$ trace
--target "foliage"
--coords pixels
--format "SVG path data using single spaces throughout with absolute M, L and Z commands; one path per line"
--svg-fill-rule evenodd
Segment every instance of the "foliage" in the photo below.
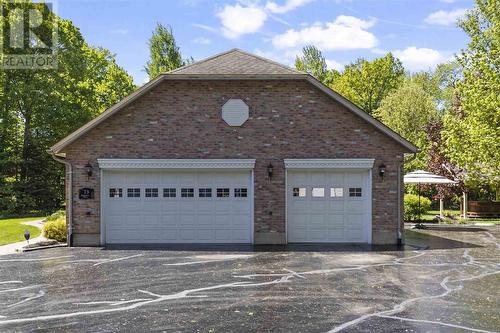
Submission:
M 60 217 L 56 219 L 46 222 L 43 226 L 43 236 L 49 239 L 53 239 L 60 242 L 64 242 L 67 240 L 67 236 L 66 221 L 65 217 Z
M 58 210 L 46 218 L 46 221 L 52 221 L 56 220 L 60 218 L 65 218 L 66 214 L 66 211 L 64 210 Z
M 456 219 L 454 218 L 458 215 L 456 213 L 450 210 L 444 210 L 443 212 L 443 216 L 450 219 Z M 459 211 L 458 216 L 460 213 Z
M 347 65 L 342 73 L 332 73 L 330 87 L 370 114 L 379 107 L 383 99 L 389 94 L 398 88 L 403 83 L 404 77 L 404 69 L 401 62 L 389 52 L 386 56 L 369 61 L 364 59 L 360 59 L 349 65 Z
M 295 60 L 295 65 L 296 69 L 302 71 L 307 72 L 314 76 L 320 81 L 324 83 L 328 72 L 327 68 L 326 61 L 321 51 L 314 46 L 309 45 L 302 48 L 302 56 L 298 57 L 298 55 Z
M 471 37 L 467 48 L 457 57 L 463 72 L 463 80 L 457 84 L 457 93 L 460 104 L 444 117 L 444 127 L 442 135 L 447 148 L 445 154 L 454 163 L 466 171 L 466 185 L 488 184 L 494 187 L 500 187 L 500 66 L 500 1 L 476 0 L 476 7 L 468 12 L 465 18 L 461 20 L 459 26 Z
M 430 148 L 430 144 L 425 132 L 427 126 L 438 118 L 438 114 L 434 103 L 430 95 L 423 90 L 420 86 L 412 82 L 406 82 L 401 87 L 388 95 L 382 102 L 380 107 L 374 112 L 374 116 L 380 120 L 385 124 L 421 149 L 416 158 L 411 160 L 407 160 L 405 167 L 406 170 L 422 169 L 427 165 L 427 154 Z
M 21 214 L 33 210 L 52 211 L 60 207 L 63 201 L 63 166 L 53 160 L 46 151 L 52 145 L 131 92 L 134 88 L 131 77 L 116 64 L 114 57 L 106 50 L 89 46 L 83 38 L 79 30 L 71 22 L 54 16 L 58 27 L 58 43 L 56 49 L 57 68 L 40 70 L 0 69 L 0 162 L 0 212 Z M 5 2 L 3 6 L 12 6 L 11 2 Z
M 164 26 L 158 23 L 149 41 L 150 59 L 145 66 L 145 70 L 151 80 L 153 79 L 162 73 L 168 72 L 184 65 L 185 63 L 182 59 L 181 53 L 179 48 L 177 45 L 170 26 Z M 186 61 L 189 63 L 193 59 Z
M 431 200 L 425 197 L 420 196 L 420 209 L 419 206 L 419 196 L 412 194 L 404 194 L 404 217 L 406 221 L 413 221 L 417 219 L 419 215 L 425 214 L 426 212 L 430 210 L 431 204 Z
M 452 61 L 444 64 L 439 64 L 434 71 L 420 72 L 409 76 L 408 79 L 417 84 L 433 98 L 439 111 L 442 113 L 451 108 L 453 102 L 455 98 L 455 88 L 462 76 L 460 65 L 456 61 Z
M 25 240 L 24 235 L 24 231 L 27 230 L 29 231 L 32 239 L 40 235 L 40 229 L 34 226 L 26 225 L 22 223 L 42 219 L 42 217 L 31 217 L 29 218 L 0 219 L 0 245 L 10 244 L 13 243 L 23 241 Z
M 444 154 L 445 147 L 442 142 L 441 133 L 443 125 L 441 121 L 437 120 L 428 124 L 425 131 L 430 145 L 428 152 L 427 171 L 440 175 L 457 182 L 457 184 L 442 184 L 424 185 L 424 190 L 431 186 L 436 188 L 437 194 L 434 199 L 442 199 L 451 197 L 455 195 L 459 195 L 463 192 L 465 188 L 463 180 L 464 174 L 462 170 L 448 160 Z

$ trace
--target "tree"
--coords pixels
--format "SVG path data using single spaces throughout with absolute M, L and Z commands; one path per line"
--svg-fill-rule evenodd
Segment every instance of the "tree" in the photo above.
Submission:
M 461 79 L 462 75 L 460 65 L 455 61 L 438 65 L 434 71 L 420 72 L 409 76 L 408 79 L 416 83 L 430 95 L 432 96 L 440 112 L 443 113 L 451 108 L 454 97 L 456 85 Z
M 177 45 L 170 26 L 166 27 L 158 23 L 149 41 L 150 59 L 145 66 L 145 70 L 151 80 L 153 79 L 162 73 L 168 72 L 184 65 L 185 63 L 182 59 L 181 53 L 179 48 Z
M 112 55 L 107 50 L 90 47 L 83 38 L 79 30 L 68 21 L 54 15 L 58 28 L 58 40 L 56 56 L 57 69 L 0 69 L 0 140 L 0 212 L 21 214 L 34 210 L 52 210 L 60 207 L 63 200 L 63 166 L 53 160 L 46 151 L 53 144 L 131 92 L 134 88 L 131 77 L 117 65 Z M 12 6 L 8 1 L 4 6 Z M 24 5 L 30 5 L 27 0 Z
M 437 191 L 436 199 L 443 199 L 452 197 L 454 195 L 460 195 L 464 190 L 464 171 L 449 161 L 443 153 L 446 148 L 442 141 L 441 131 L 442 133 L 443 124 L 441 120 L 437 120 L 428 124 L 426 128 L 426 133 L 430 146 L 428 153 L 427 167 L 426 170 L 435 174 L 437 174 L 453 180 L 457 182 L 457 184 L 451 185 L 432 185 Z M 424 186 L 424 190 L 428 189 L 432 186 Z
M 295 65 L 296 69 L 301 71 L 308 72 L 322 82 L 325 83 L 325 79 L 327 78 L 327 68 L 326 61 L 321 51 L 314 46 L 310 45 L 306 46 L 302 49 L 302 56 L 297 56 L 295 60 Z
M 430 146 L 425 130 L 427 126 L 438 118 L 438 114 L 434 103 L 431 96 L 427 93 L 418 85 L 412 82 L 406 82 L 403 86 L 388 95 L 382 102 L 379 108 L 374 112 L 374 116 L 392 129 L 417 146 L 421 150 L 415 159 L 409 159 L 405 165 L 405 169 L 409 171 L 416 169 L 423 169 L 427 164 L 427 156 Z
M 457 58 L 463 70 L 463 80 L 457 84 L 457 95 L 460 103 L 458 108 L 447 114 L 444 118 L 444 128 L 442 134 L 445 143 L 447 147 L 446 154 L 450 160 L 466 171 L 467 175 L 466 185 L 487 184 L 497 188 L 500 186 L 500 58 L 500 9 L 498 1 L 476 0 L 476 7 L 469 11 L 459 25 L 471 37 L 467 47 Z
M 330 84 L 331 88 L 339 93 L 357 105 L 366 112 L 370 114 L 379 107 L 383 99 L 390 93 L 399 87 L 402 83 L 404 79 L 404 69 L 401 62 L 390 53 L 385 56 L 374 60 L 370 62 L 364 59 L 360 59 L 346 66 L 343 72 L 339 75 L 334 75 L 332 83 Z

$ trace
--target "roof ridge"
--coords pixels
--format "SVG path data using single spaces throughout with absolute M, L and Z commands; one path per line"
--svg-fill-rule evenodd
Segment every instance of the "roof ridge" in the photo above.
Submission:
M 260 60 L 279 66 L 283 68 L 297 73 L 298 74 L 305 74 L 307 73 L 298 70 L 289 66 L 283 64 L 265 57 L 254 54 L 237 48 L 234 49 L 234 51 L 238 51 L 249 56 L 251 56 Z
M 178 68 L 162 74 L 163 75 L 175 74 L 179 73 L 179 74 L 185 70 L 190 68 L 194 66 L 198 66 L 202 64 L 232 53 L 237 53 L 248 56 L 265 63 L 276 66 L 287 71 L 291 74 L 306 74 L 306 73 L 298 70 L 291 67 L 270 59 L 242 50 L 238 48 L 232 48 L 232 49 L 222 52 L 212 56 L 192 63 Z
M 227 54 L 237 51 L 242 51 L 236 48 L 232 48 L 232 49 L 219 53 L 214 55 L 194 62 L 180 67 L 167 72 L 161 74 L 171 74 L 199 64 L 212 60 Z

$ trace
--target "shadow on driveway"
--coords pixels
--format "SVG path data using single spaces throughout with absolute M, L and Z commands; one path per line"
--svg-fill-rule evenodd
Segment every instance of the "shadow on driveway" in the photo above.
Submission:
M 446 237 L 447 231 L 460 232 L 464 231 L 471 232 L 485 231 L 476 227 L 472 230 L 465 228 L 449 230 L 440 228 L 439 231 L 443 234 L 438 236 L 414 230 L 405 230 L 406 245 L 380 245 L 358 244 L 299 244 L 275 245 L 219 244 L 115 244 L 106 246 L 103 250 L 143 250 L 184 251 L 227 252 L 380 252 L 409 251 L 419 249 L 427 249 L 429 250 L 438 249 L 470 248 L 483 247 L 479 245 L 455 240 Z

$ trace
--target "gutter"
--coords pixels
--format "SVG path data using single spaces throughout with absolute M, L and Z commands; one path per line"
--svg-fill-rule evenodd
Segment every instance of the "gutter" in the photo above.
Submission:
M 57 157 L 55 153 L 51 150 L 48 150 L 54 160 L 65 165 L 67 167 L 68 177 L 68 182 L 66 192 L 66 198 L 68 202 L 66 209 L 68 225 L 67 232 L 67 247 L 71 247 L 73 243 L 73 239 L 72 238 L 73 234 L 72 230 L 73 224 L 73 219 L 72 208 L 73 204 L 72 191 L 72 166 L 69 162 L 64 159 Z

